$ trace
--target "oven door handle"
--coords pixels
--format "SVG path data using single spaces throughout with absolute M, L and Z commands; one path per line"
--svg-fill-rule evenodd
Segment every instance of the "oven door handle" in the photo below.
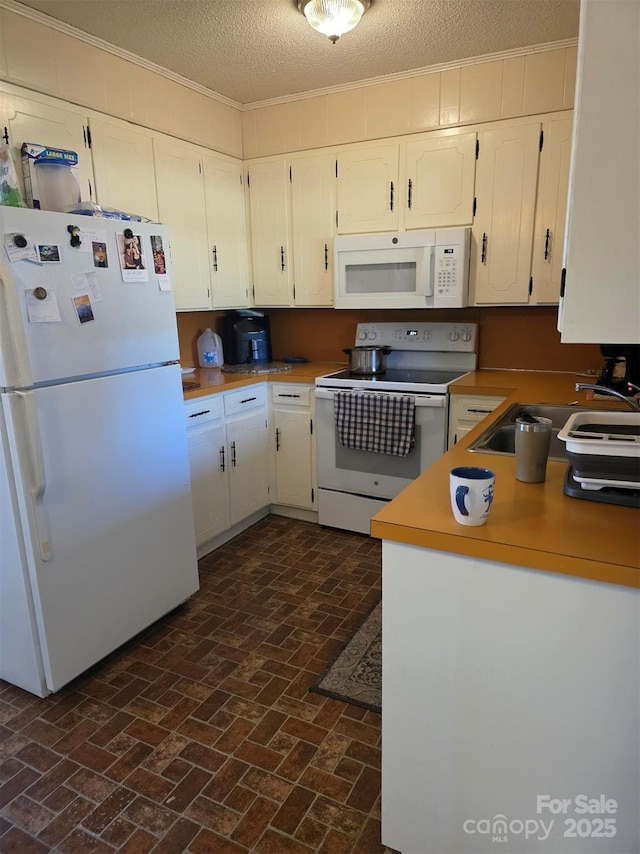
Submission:
M 392 396 L 415 396 L 415 406 L 418 408 L 444 408 L 447 404 L 448 395 L 444 394 L 434 394 L 436 395 L 421 394 L 411 395 L 381 390 L 378 392 L 372 392 L 362 391 L 363 394 L 371 393 L 378 394 L 386 394 Z M 317 400 L 334 400 L 335 389 L 316 388 L 314 395 Z

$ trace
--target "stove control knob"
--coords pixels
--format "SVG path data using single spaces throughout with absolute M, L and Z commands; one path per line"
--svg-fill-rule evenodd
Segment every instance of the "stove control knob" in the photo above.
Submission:
M 358 333 L 358 339 L 361 340 L 365 340 L 367 337 L 367 332 L 364 330 L 360 330 Z
M 368 336 L 370 340 L 375 340 L 377 337 L 377 335 L 375 331 L 371 331 Z
M 471 336 L 472 337 L 470 332 L 465 332 L 462 337 L 463 337 L 463 341 L 468 342 L 471 340 Z
M 458 341 L 460 339 L 460 335 L 459 333 L 454 331 L 450 333 L 450 340 L 454 342 Z

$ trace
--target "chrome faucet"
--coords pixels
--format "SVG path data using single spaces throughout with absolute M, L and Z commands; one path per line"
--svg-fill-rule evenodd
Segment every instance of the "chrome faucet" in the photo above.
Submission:
M 582 383 L 576 383 L 575 388 L 576 391 L 586 390 L 590 389 L 598 392 L 616 397 L 628 404 L 633 411 L 640 412 L 640 405 L 634 400 L 625 396 L 621 393 L 605 386 Z M 637 388 L 634 384 L 633 388 Z

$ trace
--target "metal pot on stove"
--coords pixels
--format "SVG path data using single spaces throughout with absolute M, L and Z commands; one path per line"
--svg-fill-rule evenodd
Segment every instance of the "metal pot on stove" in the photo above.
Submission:
M 386 370 L 387 355 L 391 352 L 392 348 L 387 346 L 362 345 L 344 349 L 343 352 L 349 356 L 349 368 L 350 372 L 356 374 L 369 375 L 384 374 Z

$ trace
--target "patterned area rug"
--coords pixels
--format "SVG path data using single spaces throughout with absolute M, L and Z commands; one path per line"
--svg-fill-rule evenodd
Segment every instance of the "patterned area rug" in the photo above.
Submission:
M 381 712 L 382 641 L 382 629 L 381 622 L 382 604 L 380 601 L 374 608 L 335 660 L 310 690 L 363 707 L 376 712 Z

